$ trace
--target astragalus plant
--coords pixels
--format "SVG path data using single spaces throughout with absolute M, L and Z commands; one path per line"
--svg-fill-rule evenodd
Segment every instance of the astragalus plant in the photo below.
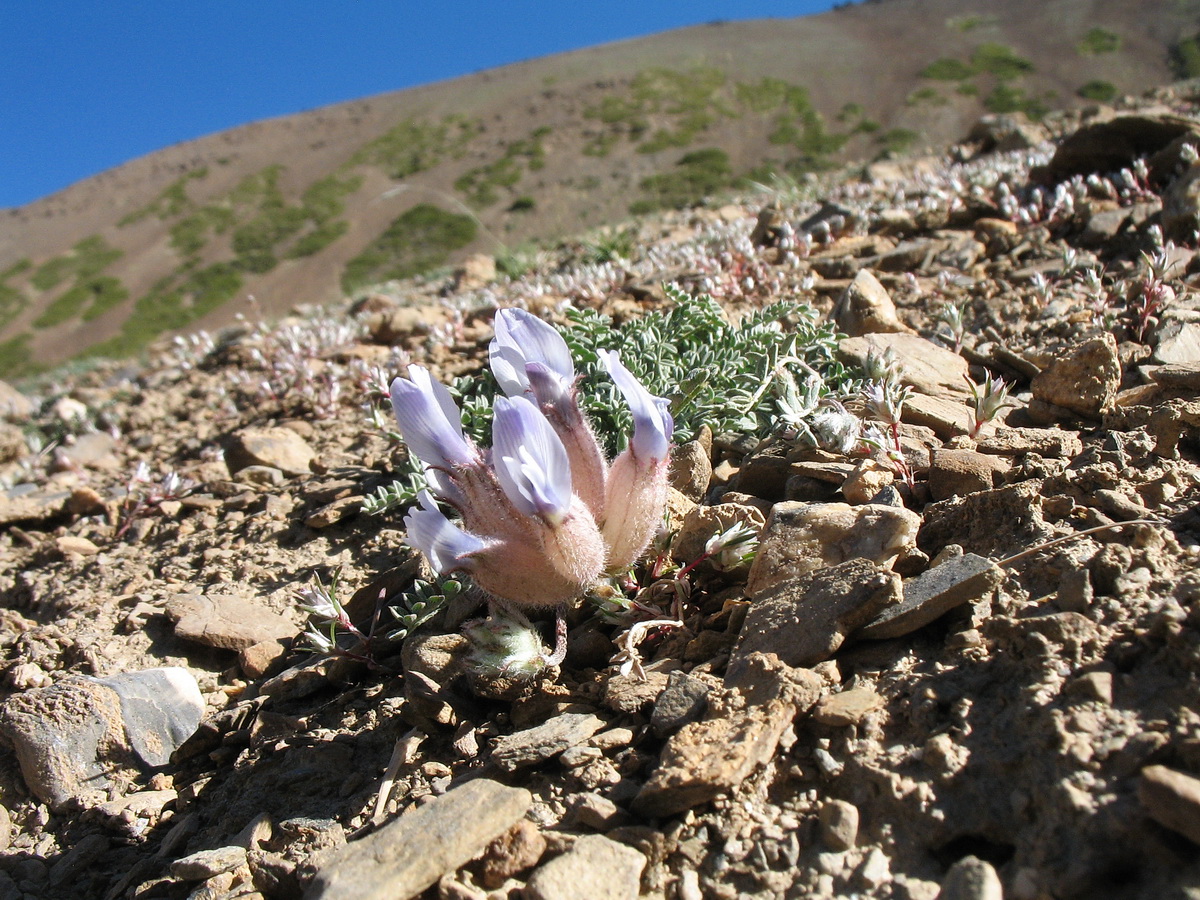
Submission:
M 493 402 L 493 445 L 488 452 L 464 434 L 460 411 L 449 391 L 423 367 L 410 364 L 407 378 L 396 378 L 391 387 L 392 404 L 403 439 L 425 466 L 428 489 L 420 494 L 418 507 L 405 516 L 409 544 L 422 551 L 441 576 L 463 571 L 501 608 L 557 607 L 561 615 L 564 605 L 583 594 L 604 572 L 627 569 L 646 548 L 663 513 L 672 422 L 666 400 L 655 397 L 624 367 L 617 352 L 603 353 L 602 362 L 630 410 L 635 425 L 628 446 L 609 464 L 579 406 L 574 368 L 567 345 L 555 329 L 523 310 L 507 309 L 496 314 L 496 336 L 490 348 L 492 371 L 504 393 Z M 440 501 L 461 516 L 462 528 L 450 520 L 438 506 Z M 550 663 L 560 662 L 566 646 L 561 638 Z

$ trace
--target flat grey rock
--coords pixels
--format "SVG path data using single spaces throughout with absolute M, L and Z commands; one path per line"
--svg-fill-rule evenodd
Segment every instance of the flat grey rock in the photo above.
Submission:
M 905 583 L 901 602 L 884 610 L 868 624 L 855 633 L 855 637 L 869 639 L 888 639 L 902 636 L 927 625 L 958 606 L 981 598 L 1000 584 L 1005 577 L 1003 570 L 990 560 L 975 554 L 966 554 L 948 560 Z
M 197 685 L 186 669 L 169 668 L 122 674 L 103 679 L 73 677 L 48 687 L 29 690 L 10 697 L 0 709 L 0 732 L 12 745 L 28 789 L 55 811 L 74 801 L 90 806 L 107 799 L 105 793 L 113 784 L 111 777 L 116 771 L 161 766 L 181 742 L 197 728 L 203 708 Z
M 540 725 L 499 738 L 495 742 L 492 758 L 504 771 L 513 772 L 520 768 L 536 764 L 553 757 L 571 747 L 578 746 L 606 726 L 606 722 L 597 716 L 587 713 L 564 713 Z
M 524 816 L 532 802 L 532 795 L 526 789 L 509 787 L 487 779 L 476 779 L 456 788 L 361 839 L 317 856 L 318 873 L 304 895 L 305 900 L 407 900 L 421 893 L 444 875 L 471 860 L 495 839 L 506 833 Z

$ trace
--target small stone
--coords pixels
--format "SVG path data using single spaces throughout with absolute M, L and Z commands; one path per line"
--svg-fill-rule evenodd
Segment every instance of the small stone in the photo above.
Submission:
M 835 306 L 833 314 L 840 330 L 851 338 L 866 334 L 883 332 L 890 333 L 911 331 L 898 319 L 895 305 L 887 291 L 875 276 L 868 269 L 860 269 Z
M 336 500 L 324 506 L 307 516 L 304 523 L 308 528 L 322 529 L 357 516 L 361 509 L 363 498 L 359 496 L 348 496 Z
M 822 841 L 832 850 L 840 852 L 851 849 L 856 845 L 859 826 L 860 815 L 857 807 L 847 801 L 835 799 L 822 804 L 819 815 Z
M 704 720 L 686 725 L 671 737 L 661 753 L 660 763 L 633 800 L 634 811 L 646 817 L 661 818 L 677 814 L 736 790 L 757 768 L 773 758 L 782 736 L 798 712 L 809 710 L 821 694 L 822 678 L 809 670 L 789 667 L 770 654 L 754 653 L 730 663 L 725 686 Z
M 99 547 L 87 538 L 71 535 L 56 537 L 55 544 L 60 553 L 66 555 L 93 556 L 99 553 Z
M 237 478 L 239 483 L 264 487 L 281 486 L 285 480 L 284 472 L 274 466 L 258 465 L 249 465 L 237 471 Z
M 1200 779 L 1158 764 L 1142 769 L 1138 790 L 1139 799 L 1150 817 L 1161 825 L 1186 837 L 1195 844 L 1200 844 Z
M 34 402 L 7 382 L 0 380 L 0 417 L 19 423 L 26 421 L 32 416 L 35 409 Z
M 905 403 L 902 412 L 902 421 L 909 424 L 928 427 L 942 440 L 948 440 L 954 437 L 969 434 L 973 425 L 973 413 L 962 400 L 928 396 L 913 392 Z
M 733 660 L 755 652 L 771 653 L 790 666 L 809 667 L 832 656 L 849 635 L 901 600 L 901 577 L 867 560 L 854 559 L 826 567 L 796 579 L 783 582 L 754 597 L 733 653 Z
M 606 725 L 605 721 L 597 716 L 585 713 L 566 713 L 537 726 L 496 739 L 491 757 L 503 771 L 512 772 L 520 768 L 537 764 L 559 754 L 570 747 L 585 743 L 592 736 Z
M 594 792 L 587 792 L 576 796 L 571 811 L 574 821 L 588 828 L 598 831 L 607 831 L 628 823 L 630 819 L 628 814 L 610 799 Z
M 694 440 L 677 446 L 672 450 L 669 473 L 669 484 L 687 498 L 699 502 L 707 492 L 713 469 L 709 454 L 698 441 Z
M 263 676 L 285 657 L 288 650 L 288 645 L 282 641 L 271 639 L 252 644 L 239 651 L 239 665 L 244 673 L 251 678 L 258 678 Z
M 71 444 L 61 447 L 60 458 L 66 462 L 69 467 L 85 467 L 102 470 L 115 468 L 118 464 L 114 454 L 117 444 L 116 440 L 106 432 L 92 432 L 78 436 Z
M 855 637 L 874 640 L 896 638 L 912 632 L 936 620 L 949 611 L 965 603 L 980 599 L 998 586 L 1005 577 L 1003 570 L 987 559 L 974 554 L 965 554 L 947 560 L 905 583 L 901 602 L 884 610 L 867 625 L 855 633 Z
M 247 849 L 240 846 L 228 846 L 194 853 L 173 862 L 170 867 L 172 875 L 184 881 L 201 881 L 233 870 L 247 863 Z
M 513 788 L 479 777 L 454 789 L 366 836 L 341 847 L 319 853 L 311 859 L 318 870 L 305 895 L 306 900 L 390 900 L 413 897 L 478 855 L 488 844 L 514 827 L 525 815 L 533 801 L 530 793 L 522 788 Z
M 853 506 L 843 503 L 804 503 L 787 501 L 775 504 L 765 526 L 761 542 L 748 577 L 747 593 L 754 601 L 782 582 L 799 578 L 811 571 L 853 559 L 865 559 L 882 566 L 890 566 L 906 548 L 913 547 L 922 518 L 910 510 L 875 504 Z
M 966 856 L 951 866 L 942 882 L 939 900 L 1003 900 L 1004 894 L 1000 878 L 991 864 L 974 856 Z
M 294 430 L 284 427 L 246 428 L 234 433 L 225 455 L 225 461 L 231 473 L 235 475 L 247 466 L 264 466 L 273 467 L 290 476 L 304 475 L 311 473 L 311 464 L 316 455 L 310 446 Z
M 1095 671 L 1081 675 L 1068 685 L 1068 689 L 1071 693 L 1082 698 L 1099 702 L 1106 705 L 1111 705 L 1113 697 L 1113 673 L 1105 671 Z
M 480 881 L 485 888 L 492 889 L 498 888 L 507 880 L 537 865 L 547 848 L 547 840 L 535 824 L 527 819 L 521 819 L 509 830 L 492 841 L 485 850 L 479 865 Z
M 878 847 L 874 847 L 868 853 L 857 873 L 857 877 L 867 888 L 876 889 L 891 881 L 890 860 Z
M 706 708 L 708 695 L 713 687 L 700 678 L 692 676 L 684 672 L 678 671 L 669 674 L 666 687 L 656 700 L 651 717 L 651 728 L 656 737 L 662 738 L 676 731 L 685 724 L 699 720 Z
M 586 835 L 575 842 L 571 849 L 540 867 L 528 881 L 524 893 L 525 900 L 636 900 L 640 893 L 640 880 L 647 860 L 638 850 L 600 835 Z
M 1200 362 L 1185 363 L 1160 366 L 1151 372 L 1151 377 L 1155 383 L 1163 387 L 1176 391 L 1200 394 Z
M 1120 383 L 1122 371 L 1115 339 L 1110 333 L 1081 343 L 1064 356 L 1055 359 L 1030 384 L 1034 399 L 1053 406 L 1073 411 L 1084 417 L 1095 419 L 1112 410 Z
M 857 725 L 871 713 L 884 707 L 884 700 L 877 692 L 869 688 L 855 688 L 824 696 L 812 710 L 812 718 L 821 724 L 833 726 Z
M 75 489 L 70 495 L 65 504 L 66 511 L 73 516 L 82 516 L 102 514 L 105 510 L 105 503 L 102 497 L 95 489 L 86 486 Z
M 872 502 L 882 489 L 892 484 L 895 479 L 894 471 L 889 467 L 869 458 L 856 465 L 851 473 L 842 484 L 841 491 L 847 502 L 853 505 L 859 505 Z
M 20 484 L 0 491 L 0 527 L 26 522 L 43 522 L 60 516 L 63 512 L 67 501 L 71 495 L 65 491 L 40 490 L 31 484 Z
M 175 622 L 175 635 L 180 638 L 220 649 L 240 650 L 262 641 L 285 640 L 295 636 L 299 628 L 290 620 L 246 599 L 225 595 L 180 594 L 170 598 L 165 607 L 166 615 Z
M 941 449 L 933 452 L 929 473 L 929 489 L 933 500 L 943 500 L 953 496 L 973 493 L 994 488 L 999 480 L 1010 467 L 1007 462 L 996 456 L 963 449 Z

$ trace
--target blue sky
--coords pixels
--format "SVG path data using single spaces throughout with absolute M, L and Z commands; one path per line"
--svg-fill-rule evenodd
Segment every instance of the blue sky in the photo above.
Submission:
M 20 206 L 83 178 L 168 145 L 253 121 L 455 76 L 516 61 L 710 21 L 805 15 L 830 9 L 834 0 L 618 0 L 600 3 L 573 3 L 568 0 L 460 0 L 417 4 L 403 0 L 127 0 L 0 0 L 0 207 Z

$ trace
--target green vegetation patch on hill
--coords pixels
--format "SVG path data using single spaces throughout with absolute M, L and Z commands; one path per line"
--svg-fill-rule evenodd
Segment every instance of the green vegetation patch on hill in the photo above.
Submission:
M 500 198 L 499 189 L 513 189 L 523 176 L 525 168 L 531 171 L 541 170 L 545 164 L 544 138 L 551 133 L 551 127 L 543 126 L 534 130 L 528 138 L 509 143 L 500 157 L 487 165 L 471 169 L 455 180 L 455 188 L 467 195 L 468 202 L 477 208 L 483 208 L 495 204 Z
M 640 187 L 648 195 L 630 205 L 630 212 L 636 215 L 663 208 L 682 208 L 731 185 L 734 180 L 728 154 L 720 148 L 706 148 L 683 155 L 671 171 L 648 177 L 642 180 Z
M 8 284 L 9 280 L 26 273 L 32 268 L 32 262 L 27 258 L 22 258 L 0 273 L 0 328 L 13 320 L 28 305 L 28 296 L 21 288 Z
M 474 217 L 449 212 L 431 204 L 419 204 L 404 212 L 358 256 L 348 262 L 342 278 L 343 289 L 348 293 L 368 284 L 421 274 L 443 264 L 451 252 L 468 244 L 475 238 L 478 226 Z
M 1083 55 L 1098 55 L 1116 52 L 1121 48 L 1121 36 L 1102 27 L 1092 27 L 1083 37 L 1076 46 L 1077 52 Z
M 445 117 L 438 122 L 431 122 L 415 119 L 406 119 L 362 147 L 351 159 L 349 165 L 372 165 L 384 171 L 392 178 L 398 180 L 434 167 L 447 158 L 458 158 L 465 150 L 467 145 L 482 129 L 481 123 L 458 115 Z

